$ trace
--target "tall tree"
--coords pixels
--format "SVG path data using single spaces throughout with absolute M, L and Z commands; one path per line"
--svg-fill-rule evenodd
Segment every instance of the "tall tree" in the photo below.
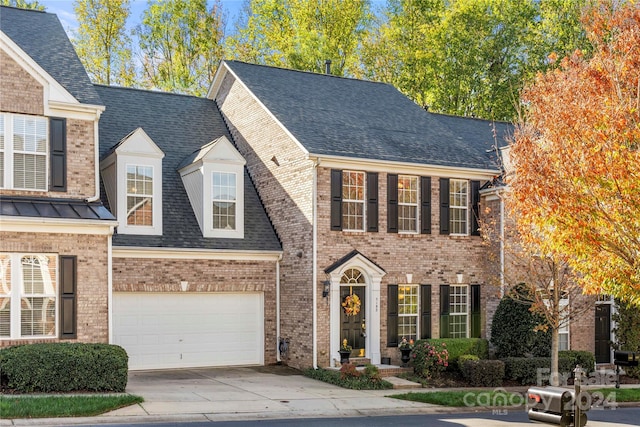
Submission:
M 206 0 L 166 0 L 154 1 L 150 0 L 142 18 L 142 23 L 135 29 L 139 39 L 143 72 L 142 82 L 145 87 L 203 96 L 208 90 L 218 65 L 223 56 L 224 20 L 220 0 L 215 0 L 209 9 Z
M 36 0 L 30 1 L 31 0 L 0 0 L 0 5 L 26 9 L 38 10 L 43 11 L 47 8 Z
M 76 35 L 73 40 L 78 55 L 91 79 L 95 83 L 111 85 L 133 86 L 135 77 L 135 67 L 132 61 L 130 45 L 131 41 L 126 32 L 126 22 L 130 12 L 130 0 L 76 0 L 73 5 L 79 25 Z
M 361 40 L 371 21 L 369 0 L 326 0 L 321 2 L 313 0 L 252 0 L 245 5 L 243 21 L 237 27 L 235 35 L 229 39 L 228 48 L 231 56 L 244 61 L 309 71 L 323 72 L 326 59 L 332 60 L 332 74 L 340 75 L 351 74 L 359 64 L 358 49 Z
M 559 6 L 567 6 L 553 14 L 542 1 L 532 0 L 390 0 L 387 15 L 378 28 L 364 43 L 362 76 L 392 83 L 419 104 L 439 112 L 492 119 L 511 119 L 515 117 L 519 94 L 524 83 L 539 67 L 547 65 L 548 49 L 573 49 L 580 38 L 581 28 L 564 24 L 580 16 L 581 5 L 585 0 L 572 1 L 570 8 L 567 0 L 551 0 Z
M 585 15 L 585 27 L 594 49 L 590 59 L 578 52 L 562 60 L 560 68 L 539 75 L 523 94 L 523 105 L 527 107 L 510 148 L 515 172 L 509 181 L 513 194 L 513 204 L 519 215 L 519 230 L 532 241 L 536 241 L 544 252 L 563 254 L 577 273 L 585 292 L 610 294 L 623 301 L 640 307 L 640 6 L 635 1 L 623 2 L 608 0 L 600 3 Z

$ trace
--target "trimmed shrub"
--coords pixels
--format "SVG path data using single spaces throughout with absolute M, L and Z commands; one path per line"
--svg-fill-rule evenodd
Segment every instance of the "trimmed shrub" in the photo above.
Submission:
M 463 366 L 466 361 L 470 361 L 471 360 L 475 361 L 480 360 L 479 357 L 475 355 L 466 354 L 459 357 L 457 362 L 459 370 L 464 374 L 463 370 Z
M 392 389 L 393 385 L 389 382 L 383 379 L 373 379 L 365 375 L 343 377 L 340 371 L 329 369 L 316 369 L 310 368 L 304 371 L 305 376 L 328 383 L 355 390 L 373 390 Z
M 502 382 L 505 375 L 505 363 L 500 360 L 480 360 L 466 359 L 462 364 L 461 371 L 464 378 L 468 381 L 471 386 L 478 387 L 498 387 L 502 385 Z M 460 360 L 464 360 L 465 356 L 461 356 Z
M 511 357 L 503 359 L 505 366 L 505 377 L 511 380 L 519 381 L 524 385 L 531 385 L 536 384 L 541 386 L 545 384 L 538 384 L 538 381 L 544 377 L 548 378 L 550 375 L 551 357 L 535 357 L 531 358 L 521 357 Z M 573 367 L 571 366 L 572 360 L 567 358 L 559 358 L 558 363 L 559 373 L 566 378 L 571 378 Z M 540 368 L 544 370 L 539 378 L 538 371 Z
M 535 356 L 533 357 L 551 357 L 551 335 L 550 330 L 545 331 L 536 331 L 536 327 L 545 323 L 544 319 L 539 315 L 530 312 L 531 303 L 523 301 L 528 297 L 519 295 L 527 291 L 521 286 L 516 286 L 512 292 L 501 299 L 494 315 L 491 328 L 491 343 L 495 350 L 496 358 Z
M 582 351 L 566 350 L 564 351 L 559 351 L 559 358 L 565 358 L 570 360 L 570 364 L 572 367 L 572 372 L 576 365 L 580 365 L 587 375 L 595 371 L 595 358 L 594 354 L 588 351 Z
M 43 343 L 10 347 L 0 350 L 0 371 L 4 377 L 3 384 L 10 388 L 22 393 L 39 392 L 65 392 L 80 391 L 103 392 L 125 392 L 128 376 L 128 356 L 122 347 L 106 344 L 62 343 Z
M 488 342 L 486 339 L 474 338 L 445 338 L 443 339 L 429 339 L 428 341 L 433 345 L 439 345 L 444 343 L 448 352 L 448 366 L 449 370 L 454 370 L 458 368 L 458 360 L 461 355 L 474 355 L 481 359 L 488 359 Z

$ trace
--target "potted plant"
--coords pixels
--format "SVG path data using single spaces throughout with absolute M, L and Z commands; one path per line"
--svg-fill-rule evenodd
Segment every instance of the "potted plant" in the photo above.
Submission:
M 403 337 L 400 343 L 399 347 L 401 354 L 402 367 L 407 367 L 410 359 L 410 355 L 412 348 L 413 350 L 414 343 L 413 339 L 408 340 L 404 337 Z
M 348 345 L 348 343 L 347 338 L 343 339 L 342 343 L 338 351 L 340 355 L 340 363 L 343 364 L 349 363 L 349 358 L 352 350 L 352 346 Z

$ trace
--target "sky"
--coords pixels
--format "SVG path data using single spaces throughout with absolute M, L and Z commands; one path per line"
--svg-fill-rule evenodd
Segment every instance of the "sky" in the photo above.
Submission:
M 76 19 L 73 6 L 74 0 L 38 0 L 38 2 L 46 7 L 46 11 L 57 15 L 66 31 L 70 35 L 78 27 L 78 23 Z M 231 29 L 242 7 L 244 0 L 221 0 L 223 9 L 227 15 L 227 33 Z M 147 0 L 131 0 L 131 11 L 127 25 L 132 29 L 136 24 L 140 22 L 142 14 L 147 6 Z

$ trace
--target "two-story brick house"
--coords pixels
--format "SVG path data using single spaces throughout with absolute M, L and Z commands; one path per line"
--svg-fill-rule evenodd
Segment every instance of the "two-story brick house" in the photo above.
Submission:
M 289 343 L 283 362 L 296 367 L 335 366 L 340 342 L 346 337 L 354 352 L 376 363 L 399 360 L 398 343 L 401 338 L 486 337 L 499 294 L 491 259 L 478 231 L 478 218 L 490 204 L 498 212 L 496 191 L 482 188 L 499 173 L 494 147 L 504 145 L 508 124 L 435 114 L 424 111 L 390 85 L 229 61 L 221 64 L 206 98 L 91 84 L 56 16 L 0 6 L 0 346 L 45 341 L 113 342 L 128 350 L 131 369 L 270 364 L 280 360 L 280 344 Z M 593 342 L 571 333 L 571 348 L 593 348 Z
M 356 353 L 379 364 L 384 356 L 397 361 L 399 338 L 484 337 L 487 318 L 483 315 L 487 297 L 495 293 L 488 286 L 485 252 L 478 230 L 479 188 L 501 171 L 492 159 L 492 147 L 501 142 L 507 125 L 427 113 L 389 85 L 228 61 L 222 64 L 208 95 L 217 102 L 260 193 L 266 209 L 283 242 L 284 255 L 281 266 L 282 334 L 291 339 L 289 364 L 333 366 L 341 341 L 346 337 Z M 356 316 L 347 316 L 343 304 L 351 294 L 357 295 L 361 303 Z
M 98 163 L 98 122 L 104 107 L 55 15 L 3 7 L 0 11 L 0 154 L 0 346 L 55 340 L 109 341 L 108 301 L 110 297 L 109 278 L 111 274 L 110 240 L 117 221 L 100 202 Z

